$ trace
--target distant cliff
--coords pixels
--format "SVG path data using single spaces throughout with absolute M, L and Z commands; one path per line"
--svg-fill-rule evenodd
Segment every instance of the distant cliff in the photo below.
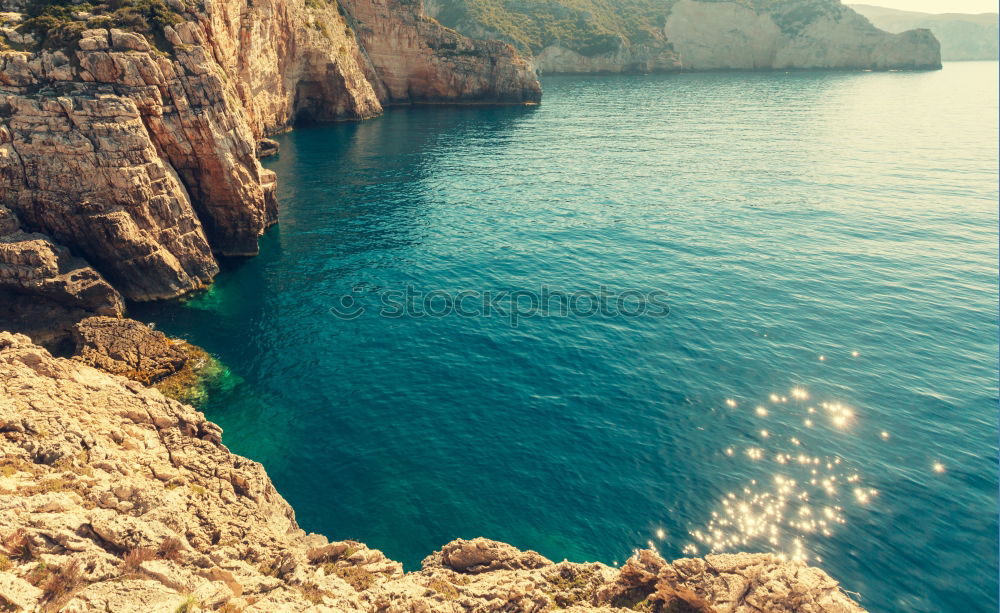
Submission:
M 274 173 L 263 169 L 256 158 L 260 138 L 298 122 L 361 119 L 378 115 L 386 104 L 413 102 L 531 102 L 540 99 L 540 88 L 531 67 L 507 43 L 471 41 L 423 16 L 421 3 L 407 0 L 349 0 L 342 6 L 327 0 L 113 0 L 76 5 L 55 0 L 0 0 L 0 328 L 10 327 L 10 317 L 32 320 L 54 318 L 54 311 L 121 313 L 121 299 L 146 300 L 173 297 L 209 284 L 218 270 L 216 255 L 253 255 L 262 231 L 277 220 Z M 91 281 L 87 288 L 70 281 L 82 273 Z
M 354 541 L 329 541 L 325 536 L 305 533 L 260 464 L 231 453 L 222 443 L 222 430 L 199 412 L 133 380 L 99 371 L 84 363 L 111 365 L 142 355 L 122 346 L 132 334 L 108 337 L 116 347 L 87 343 L 92 351 L 75 359 L 57 359 L 22 335 L 0 334 L 0 611 L 191 613 L 198 611 L 373 613 L 540 613 L 560 610 L 600 613 L 756 613 L 864 613 L 825 572 L 796 561 L 784 561 L 767 554 L 730 554 L 667 562 L 652 550 L 637 551 L 620 569 L 597 563 L 554 563 L 539 554 L 481 538 L 453 541 L 424 559 L 421 570 L 408 573 L 381 552 Z
M 536 68 L 543 73 L 646 72 L 684 70 L 830 68 L 835 69 L 940 69 L 940 49 L 935 37 L 925 29 L 893 34 L 878 29 L 838 0 L 631 0 L 609 4 L 595 0 L 557 0 L 542 4 L 518 0 L 428 0 L 428 13 L 459 31 L 476 37 L 493 37 L 513 43 L 523 53 L 532 55 Z
M 968 14 L 950 13 L 934 14 L 895 10 L 871 5 L 857 4 L 850 7 L 867 18 L 878 28 L 895 33 L 916 28 L 929 28 L 941 44 L 942 59 L 955 61 L 968 60 L 1000 60 L 998 17 L 997 13 Z

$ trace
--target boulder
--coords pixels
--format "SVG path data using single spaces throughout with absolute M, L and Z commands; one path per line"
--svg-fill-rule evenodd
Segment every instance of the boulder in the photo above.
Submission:
M 136 320 L 99 316 L 82 319 L 73 327 L 73 337 L 76 344 L 75 359 L 109 373 L 122 375 L 145 384 L 151 384 L 179 371 L 185 366 L 187 355 L 178 342 Z

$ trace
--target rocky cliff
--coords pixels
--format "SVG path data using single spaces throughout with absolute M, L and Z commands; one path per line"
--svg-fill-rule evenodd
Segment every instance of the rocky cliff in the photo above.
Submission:
M 473 40 L 441 25 L 424 14 L 423 5 L 419 0 L 347 0 L 344 5 L 363 49 L 363 65 L 383 103 L 482 102 L 537 103 L 541 96 L 541 90 L 534 72 L 509 44 L 491 40 Z
M 276 221 L 275 175 L 259 166 L 257 141 L 298 121 L 361 120 L 381 113 L 383 104 L 413 101 L 537 101 L 541 92 L 533 73 L 507 44 L 471 41 L 422 17 L 419 4 L 354 0 L 348 5 L 366 50 L 336 3 L 325 0 L 208 0 L 198 3 L 181 0 L 119 0 L 78 5 L 42 1 L 0 0 L 0 49 L 0 203 L 15 214 L 17 228 L 62 250 L 130 300 L 149 300 L 176 296 L 208 284 L 218 271 L 216 255 L 253 255 L 261 232 Z M 0 281 L 0 288 L 31 295 L 39 290 Z
M 0 347 L 0 609 L 18 611 L 268 612 L 301 611 L 416 613 L 583 611 L 857 613 L 862 611 L 824 571 L 761 554 L 716 555 L 667 563 L 651 550 L 638 551 L 621 569 L 598 564 L 554 563 L 538 554 L 480 538 L 454 541 L 425 559 L 421 571 L 404 573 L 400 564 L 356 541 L 335 541 L 302 531 L 261 465 L 233 454 L 222 443 L 222 431 L 199 412 L 137 382 L 89 367 L 103 346 L 87 339 L 88 354 L 76 360 L 55 358 L 24 336 L 1 332 Z M 112 363 L 129 363 L 131 352 L 112 349 Z
M 891 34 L 880 30 L 838 0 L 631 0 L 609 4 L 591 0 L 559 0 L 541 5 L 520 0 L 432 0 L 428 12 L 464 33 L 499 38 L 516 44 L 521 51 L 533 56 L 533 63 L 541 73 L 644 72 L 687 70 L 822 68 L 853 69 L 885 69 L 940 68 L 940 47 L 927 29 Z
M 851 4 L 851 8 L 867 18 L 873 25 L 888 32 L 899 33 L 909 30 L 924 28 L 929 29 L 940 42 L 942 59 L 946 61 L 962 61 L 975 60 L 995 61 L 1000 59 L 1000 16 L 996 12 L 976 14 L 948 13 L 935 14 L 897 10 L 862 4 Z M 942 9 L 952 7 L 945 5 Z

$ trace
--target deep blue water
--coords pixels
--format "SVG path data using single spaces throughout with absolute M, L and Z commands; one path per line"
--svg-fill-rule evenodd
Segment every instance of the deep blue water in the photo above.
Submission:
M 872 612 L 997 610 L 997 63 L 949 63 L 943 71 L 926 73 L 727 73 L 544 79 L 545 101 L 538 108 L 411 108 L 353 124 L 301 129 L 281 137 L 281 156 L 267 163 L 280 176 L 281 223 L 262 239 L 260 257 L 229 264 L 212 289 L 188 302 L 135 307 L 135 315 L 205 347 L 231 370 L 203 408 L 235 451 L 262 462 L 306 530 L 358 539 L 416 568 L 422 557 L 453 538 L 484 535 L 553 557 L 621 563 L 633 549 L 651 543 L 667 557 L 724 550 L 764 550 L 805 557 L 860 595 Z M 408 287 L 429 291 L 666 291 L 670 314 L 381 317 L 378 296 Z M 368 310 L 353 320 L 336 318 L 329 309 L 348 296 Z M 429 305 L 445 310 L 441 293 Z

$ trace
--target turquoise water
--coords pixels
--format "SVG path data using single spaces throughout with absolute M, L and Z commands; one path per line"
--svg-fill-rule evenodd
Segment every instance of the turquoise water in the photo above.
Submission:
M 207 348 L 232 370 L 204 408 L 233 450 L 262 462 L 306 529 L 363 541 L 415 569 L 422 557 L 455 537 L 488 536 L 559 559 L 622 563 L 634 548 L 652 544 L 667 557 L 726 550 L 773 551 L 823 566 L 874 611 L 984 611 L 997 609 L 997 197 L 997 63 L 958 63 L 930 73 L 736 73 L 544 79 L 544 104 L 531 108 L 420 108 L 393 110 L 375 121 L 302 129 L 281 137 L 282 155 L 266 164 L 280 175 L 281 223 L 262 239 L 260 257 L 229 264 L 212 289 L 186 303 L 137 306 L 132 313 Z M 666 292 L 670 315 L 574 314 L 524 317 L 513 327 L 509 315 L 380 317 L 379 297 L 408 286 L 421 295 L 437 289 L 435 313 L 458 291 L 538 290 L 542 285 L 557 291 Z M 367 309 L 354 319 L 337 318 L 331 311 L 346 296 Z

